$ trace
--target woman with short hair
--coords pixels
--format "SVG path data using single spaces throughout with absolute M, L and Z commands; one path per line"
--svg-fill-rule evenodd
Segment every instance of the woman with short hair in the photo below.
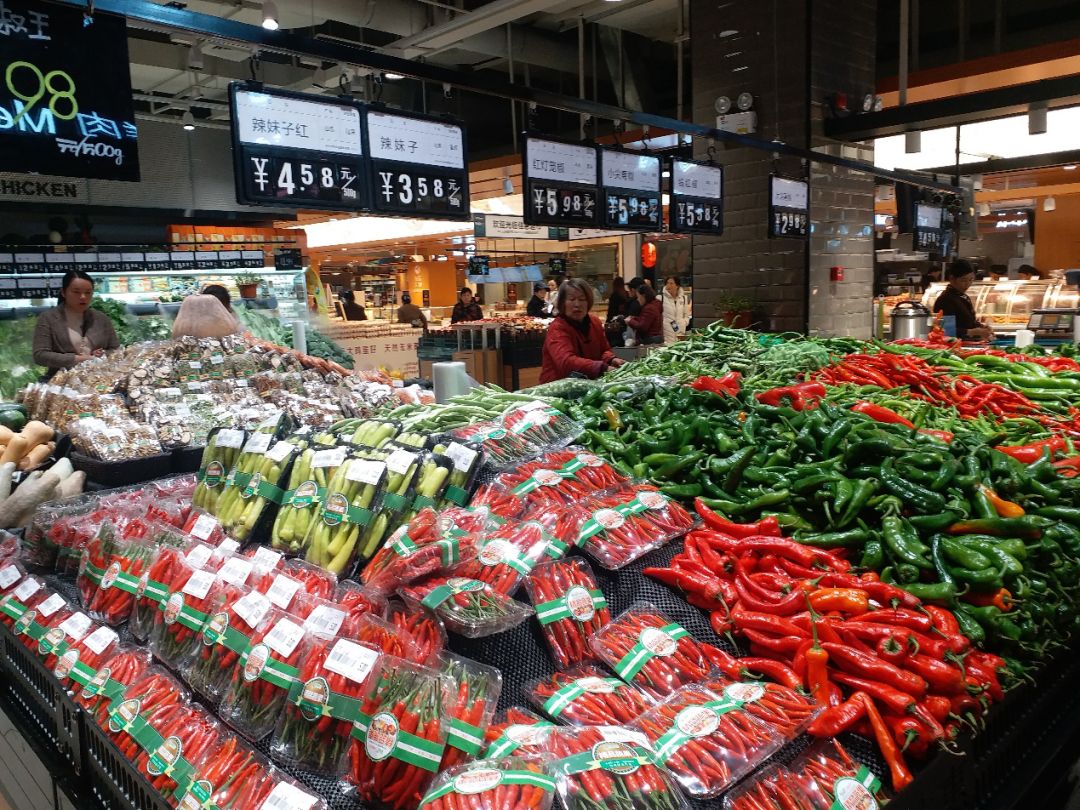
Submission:
M 597 378 L 609 369 L 622 365 L 624 361 L 614 356 L 599 318 L 589 314 L 594 302 L 593 291 L 587 283 L 578 279 L 567 279 L 559 288 L 555 303 L 556 316 L 549 326 L 543 347 L 540 384 L 576 375 L 592 379 Z

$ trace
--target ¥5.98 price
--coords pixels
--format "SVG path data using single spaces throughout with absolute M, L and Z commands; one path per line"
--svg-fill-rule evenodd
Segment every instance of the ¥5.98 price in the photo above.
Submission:
M 25 61 L 17 61 L 9 63 L 4 72 L 4 81 L 7 91 L 17 100 L 15 104 L 16 113 L 13 120 L 14 126 L 41 101 L 48 97 L 47 108 L 56 119 L 67 121 L 75 119 L 79 111 L 78 103 L 75 97 L 76 85 L 72 77 L 64 71 L 56 70 L 45 72 L 35 64 Z

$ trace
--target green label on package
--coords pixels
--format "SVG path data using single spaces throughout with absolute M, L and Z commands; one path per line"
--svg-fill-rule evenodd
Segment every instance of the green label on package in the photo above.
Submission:
M 630 682 L 650 659 L 657 656 L 666 657 L 676 653 L 678 640 L 689 635 L 687 631 L 675 622 L 661 628 L 647 627 L 641 631 L 638 641 L 624 657 L 615 665 L 614 670 L 623 680 Z

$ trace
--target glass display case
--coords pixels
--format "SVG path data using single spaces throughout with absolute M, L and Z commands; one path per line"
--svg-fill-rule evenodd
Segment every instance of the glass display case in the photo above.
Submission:
M 1066 287 L 1063 280 L 1055 279 L 1032 281 L 1018 280 L 978 281 L 966 291 L 974 306 L 977 318 L 991 325 L 995 332 L 1011 332 L 1025 327 L 1033 310 L 1054 306 L 1076 306 L 1075 292 Z M 920 299 L 930 309 L 947 285 L 943 282 L 933 282 Z M 1060 299 L 1066 303 L 1051 303 Z

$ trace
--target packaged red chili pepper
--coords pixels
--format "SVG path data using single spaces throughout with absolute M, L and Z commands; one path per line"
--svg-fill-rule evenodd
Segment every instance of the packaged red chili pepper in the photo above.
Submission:
M 367 681 L 380 657 L 378 650 L 347 638 L 328 638 L 308 634 L 300 658 L 301 664 L 284 709 L 279 716 L 271 745 L 271 754 L 277 758 L 329 775 L 340 775 L 343 765 L 342 756 L 349 742 L 349 733 L 359 716 Z
M 647 736 L 659 762 L 666 766 L 686 792 L 696 798 L 712 798 L 752 770 L 783 745 L 784 738 L 748 712 L 742 703 L 694 684 L 683 687 L 637 719 L 631 726 Z
M 237 667 L 232 670 L 230 682 L 222 698 L 218 711 L 220 718 L 253 740 L 259 740 L 273 731 L 298 676 L 306 635 L 301 623 L 274 610 L 274 618 L 265 622 L 252 634 L 249 645 L 240 655 Z
M 390 593 L 402 586 L 432 574 L 448 572 L 456 563 L 470 559 L 476 554 L 477 535 L 453 526 L 444 529 L 442 517 L 429 507 L 416 514 L 409 523 L 397 529 L 367 565 L 361 575 L 361 581 L 380 593 Z M 469 514 L 467 510 L 455 507 L 453 511 Z M 486 526 L 490 524 L 486 521 L 472 521 Z
M 576 440 L 585 431 L 582 426 L 558 409 L 543 401 L 537 400 L 508 408 L 501 417 L 501 424 L 513 435 L 517 435 L 535 447 L 550 450 L 562 448 Z
M 149 636 L 149 643 L 155 658 L 183 674 L 196 654 L 201 643 L 203 625 L 211 615 L 220 610 L 226 593 L 225 584 L 217 580 L 213 571 L 195 568 L 184 559 L 179 561 L 167 572 L 168 576 L 161 584 L 166 595 L 161 599 Z M 151 593 L 149 579 L 144 593 Z
M 91 618 L 82 612 L 73 612 L 61 618 L 63 610 L 53 622 L 52 622 L 38 643 L 38 652 L 42 659 L 44 665 L 47 669 L 54 670 L 57 666 L 59 656 L 86 637 L 94 628 L 94 624 Z
M 254 751 L 236 735 L 221 733 L 214 746 L 196 763 L 186 763 L 192 766 L 178 781 L 178 787 L 175 793 L 176 805 L 181 810 L 198 810 L 211 807 L 224 810 L 259 806 L 274 786 L 271 777 L 272 767 L 267 759 Z
M 802 692 L 789 686 L 769 681 L 739 681 L 720 676 L 716 676 L 703 684 L 706 688 L 723 697 L 741 703 L 746 711 L 764 722 L 787 739 L 794 739 L 809 726 L 824 707 Z
M 444 650 L 439 657 L 439 670 L 451 679 L 455 691 L 453 703 L 449 710 L 449 725 L 447 731 L 447 744 L 440 767 L 446 769 L 479 755 L 484 746 L 485 728 L 491 723 L 502 688 L 502 676 L 499 670 Z
M 432 669 L 384 655 L 373 674 L 357 720 L 352 729 L 347 761 L 346 781 L 355 786 L 360 799 L 367 805 L 396 810 L 411 810 L 416 807 L 438 771 L 444 752 L 448 728 L 447 716 L 454 702 L 455 692 L 448 678 Z
M 34 575 L 24 577 L 13 587 L 8 589 L 0 599 L 0 623 L 10 628 L 25 612 L 34 608 L 42 601 L 49 597 L 51 592 L 42 578 Z
M 253 637 L 268 624 L 272 623 L 284 614 L 272 606 L 268 598 L 257 591 L 227 583 L 222 586 L 221 607 L 206 620 L 201 632 L 201 642 L 187 675 L 187 681 L 196 692 L 214 702 L 221 697 L 239 666 L 240 656 L 249 649 Z
M 712 668 L 701 645 L 686 630 L 659 611 L 652 603 L 636 602 L 617 618 L 590 638 L 591 647 L 598 657 L 615 671 L 620 678 L 641 688 L 651 697 L 659 699 L 686 684 L 699 682 L 709 675 Z
M 388 606 L 389 619 L 396 628 L 407 633 L 417 646 L 417 660 L 429 666 L 435 665 L 438 654 L 444 649 L 447 641 L 446 629 L 441 619 L 433 613 L 421 607 L 404 603 L 399 601 L 393 601 Z
M 547 751 L 554 759 L 548 766 L 548 772 L 556 777 L 560 797 L 566 810 L 675 810 L 686 806 L 679 790 L 656 760 L 644 735 L 616 726 L 594 726 L 570 729 L 557 729 L 548 736 Z
M 621 568 L 653 549 L 660 547 L 691 529 L 696 519 L 681 506 L 651 486 L 638 485 L 594 497 L 572 510 L 577 527 L 577 534 L 574 542 L 606 569 L 613 570 Z
M 448 628 L 468 638 L 482 637 L 505 631 L 520 624 L 532 613 L 532 609 L 509 597 L 496 591 L 486 583 L 478 580 L 459 577 L 434 577 L 401 589 L 398 593 L 415 604 L 432 611 L 441 618 Z
M 216 518 L 209 514 L 196 511 L 191 511 L 181 530 L 195 541 L 205 543 L 215 547 L 221 544 L 226 538 L 225 532 Z
M 63 639 L 56 639 L 56 632 L 46 641 L 47 634 L 61 623 L 74 614 L 74 609 L 63 597 L 56 593 L 50 593 L 33 608 L 25 611 L 12 624 L 12 632 L 25 646 L 43 658 L 50 652 L 54 643 Z M 60 636 L 64 635 L 63 631 L 59 631 Z M 41 646 L 44 641 L 44 650 Z
M 0 529 L 0 568 L 10 562 L 16 560 L 20 554 L 20 546 L 19 539 L 14 535 L 4 530 Z
M 500 759 L 487 759 L 470 762 L 441 772 L 420 803 L 420 810 L 454 810 L 464 804 L 473 810 L 549 810 L 555 795 L 555 780 L 544 772 L 542 759 L 513 756 Z
M 449 572 L 449 576 L 476 580 L 486 583 L 496 592 L 511 597 L 545 553 L 548 544 L 547 535 L 541 523 L 534 521 L 521 523 L 510 522 L 483 536 L 477 543 L 477 552 L 475 556 L 452 567 Z
M 101 625 L 94 627 L 80 639 L 67 641 L 55 650 L 47 661 L 47 666 L 51 664 L 52 674 L 64 688 L 84 687 L 91 682 L 100 666 L 113 655 L 119 646 L 118 635 L 113 629 Z
M 420 663 L 418 659 L 419 654 L 418 647 L 407 632 L 400 630 L 388 621 L 375 615 L 365 613 L 352 617 L 347 617 L 341 631 L 342 635 L 359 641 L 383 653 Z
M 178 800 L 176 793 L 181 781 L 187 785 L 205 761 L 215 753 L 221 743 L 222 727 L 208 712 L 192 704 L 178 704 L 170 706 L 161 706 L 136 718 L 126 729 L 130 739 L 127 745 L 122 745 L 120 749 L 165 800 L 175 806 Z
M 800 787 L 793 774 L 782 766 L 773 764 L 731 790 L 725 796 L 723 806 L 724 810 L 822 810 Z
M 148 569 L 139 579 L 129 623 L 129 629 L 137 640 L 144 641 L 148 639 L 153 625 L 161 610 L 163 602 L 168 595 L 168 586 L 185 566 L 190 566 L 191 561 L 197 563 L 196 568 L 210 559 L 213 548 L 204 544 L 195 544 L 186 550 L 170 546 L 163 546 L 158 549 Z
M 126 688 L 142 676 L 151 664 L 152 656 L 146 648 L 123 647 L 118 645 L 112 649 L 111 654 L 96 670 L 91 678 L 76 694 L 76 702 L 90 713 L 94 713 L 102 703 L 107 705 L 123 694 Z
M 235 806 L 237 810 L 249 808 L 256 810 L 328 810 L 324 800 L 311 792 L 309 788 L 294 781 L 279 769 L 273 768 L 268 779 L 262 783 L 258 794 L 247 801 L 238 802 Z M 215 801 L 215 806 L 221 806 Z
M 517 464 L 535 454 L 539 448 L 520 435 L 510 431 L 500 423 L 495 421 L 473 423 L 450 431 L 449 436 L 464 449 L 480 451 L 486 464 L 495 469 L 503 469 Z M 458 461 L 451 456 L 457 466 Z
M 95 722 L 118 744 L 127 737 L 127 728 L 140 714 L 149 713 L 161 707 L 187 703 L 189 696 L 176 678 L 161 667 L 152 665 L 147 667 L 125 687 L 112 688 L 112 698 L 98 701 L 94 713 Z M 104 682 L 102 695 L 110 683 Z
M 289 610 L 295 607 L 299 595 L 306 593 L 316 597 L 329 600 L 333 598 L 337 584 L 336 576 L 299 558 L 286 561 L 283 569 L 261 578 L 255 587 L 266 595 L 275 606 L 284 610 Z
M 539 756 L 544 753 L 547 735 L 555 726 L 527 708 L 517 706 L 513 706 L 497 715 L 495 721 L 486 727 L 484 736 L 486 748 L 483 753 L 484 758 L 497 758 L 514 754 L 529 756 Z
M 341 581 L 335 590 L 334 599 L 347 613 L 352 618 L 367 614 L 381 618 L 385 618 L 387 611 L 387 600 L 383 595 L 353 581 Z
M 559 722 L 576 726 L 597 725 L 622 725 L 628 723 L 652 706 L 652 702 L 641 690 L 616 678 L 607 676 L 599 667 L 589 664 L 540 678 L 525 684 L 525 695 L 529 702 Z
M 0 595 L 6 594 L 19 584 L 27 574 L 25 567 L 21 563 L 17 562 L 9 562 L 0 567 Z
M 880 779 L 867 767 L 851 757 L 837 739 L 819 740 L 799 755 L 788 767 L 798 783 L 813 802 L 813 807 L 827 810 L 835 806 L 877 808 L 888 802 L 889 794 L 883 789 Z
M 565 669 L 593 658 L 593 653 L 589 645 L 589 637 L 611 621 L 607 601 L 599 587 L 589 563 L 578 557 L 541 564 L 535 568 L 525 581 L 526 590 L 533 603 L 543 634 L 558 668 Z

